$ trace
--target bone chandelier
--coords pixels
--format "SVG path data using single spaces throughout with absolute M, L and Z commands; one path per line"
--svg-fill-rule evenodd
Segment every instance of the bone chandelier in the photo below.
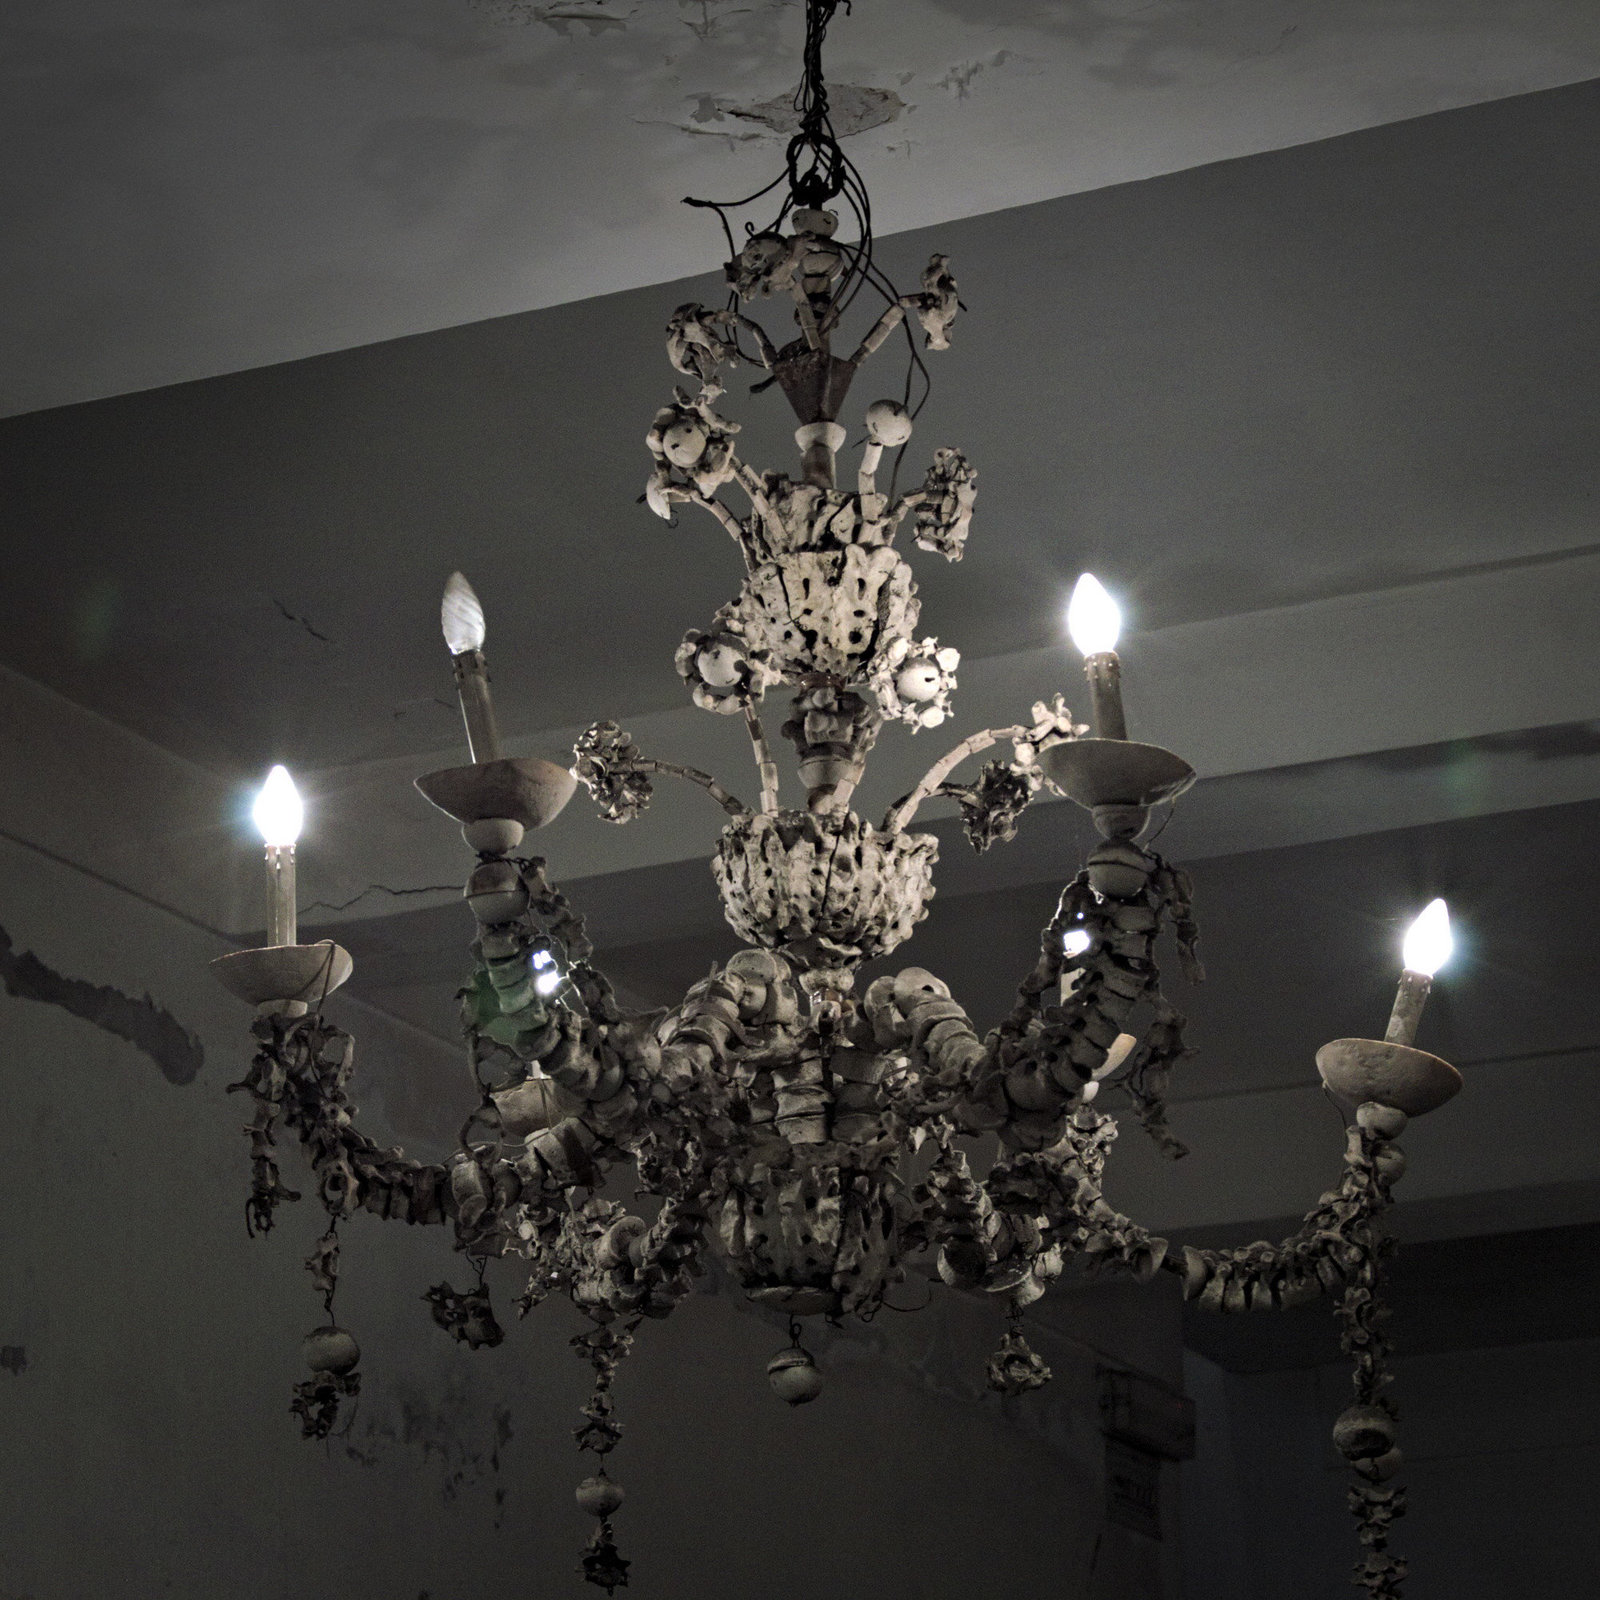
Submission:
M 1023 1339 L 1020 1316 L 1070 1261 L 1144 1280 L 1169 1271 L 1201 1307 L 1229 1314 L 1332 1296 L 1354 1370 L 1355 1403 L 1334 1424 L 1365 1553 L 1355 1578 L 1374 1597 L 1398 1597 L 1405 1564 L 1386 1552 L 1389 1524 L 1403 1509 L 1379 1290 L 1383 1212 L 1405 1164 L 1395 1136 L 1460 1087 L 1455 1069 L 1411 1045 L 1431 976 L 1450 946 L 1442 901 L 1418 919 L 1385 1040 L 1339 1039 L 1317 1052 L 1322 1081 L 1350 1116 L 1342 1176 L 1289 1239 L 1232 1250 L 1173 1249 L 1103 1200 L 1100 1177 L 1118 1126 L 1095 1099 L 1112 1082 L 1166 1155 L 1184 1154 L 1164 1115 L 1163 1083 L 1186 1049 L 1154 959 L 1159 934 L 1170 930 L 1187 977 L 1199 978 L 1187 876 L 1140 842 L 1153 806 L 1177 798 L 1195 775 L 1176 754 L 1127 739 L 1120 705 L 1116 606 L 1091 578 L 1081 579 L 1068 620 L 1088 673 L 1093 734 L 1056 698 L 1019 724 L 966 738 L 875 826 L 850 808 L 869 750 L 888 724 L 931 730 L 946 718 L 959 655 L 918 633 L 917 588 L 894 540 L 905 524 L 919 549 L 959 561 L 973 511 L 975 474 L 959 450 L 939 449 L 921 486 L 897 496 L 879 483 L 883 457 L 911 436 L 910 371 L 922 371 L 911 324 L 931 351 L 944 349 L 960 304 L 946 258 L 935 255 L 916 294 L 897 294 L 873 264 L 867 198 L 829 127 L 820 45 L 836 0 L 810 0 L 804 73 L 776 221 L 748 234 L 729 262 L 726 307 L 680 306 L 667 327 L 668 358 L 688 381 L 650 427 L 649 506 L 669 520 L 681 504 L 707 511 L 740 546 L 748 573 L 739 595 L 675 659 L 697 706 L 745 721 L 755 753 L 760 803 L 750 807 L 706 774 L 645 757 L 615 723 L 594 724 L 578 742 L 574 768 L 502 755 L 489 696 L 483 614 L 466 580 L 452 575 L 442 605 L 473 761 L 417 780 L 479 855 L 465 893 L 479 928 L 462 1005 L 466 1050 L 481 1099 L 447 1164 L 421 1163 L 363 1137 L 352 1119 L 352 1039 L 320 1014 L 352 963 L 333 943 L 296 943 L 292 859 L 300 806 L 286 772 L 276 768 L 257 806 L 272 885 L 271 944 L 214 963 L 228 989 L 257 1007 L 257 1055 L 241 1087 L 253 1098 L 251 1230 L 266 1231 L 284 1200 L 275 1139 L 284 1127 L 304 1144 L 330 1224 L 307 1264 L 329 1316 L 304 1344 L 310 1374 L 292 1402 L 307 1437 L 326 1437 L 360 1380 L 356 1339 L 332 1320 L 342 1220 L 356 1211 L 450 1227 L 476 1278 L 464 1292 L 442 1282 L 426 1294 L 438 1324 L 474 1349 L 503 1339 L 483 1277 L 487 1260 L 514 1254 L 530 1269 L 520 1313 L 559 1289 L 591 1323 L 574 1343 L 595 1374 L 577 1441 L 600 1460 L 577 1499 L 597 1520 L 581 1566 L 607 1592 L 628 1580 L 611 1521 L 623 1498 L 604 1465 L 620 1436 L 610 1388 L 642 1318 L 669 1315 L 715 1249 L 750 1298 L 791 1318 L 791 1343 L 769 1363 L 771 1387 L 791 1405 L 815 1399 L 823 1380 L 800 1340 L 802 1317 L 871 1316 L 923 1252 L 950 1287 L 995 1296 L 1011 1320 L 987 1377 L 1005 1395 L 1040 1387 L 1050 1372 Z M 625 1013 L 592 959 L 581 918 L 521 844 L 584 784 L 607 820 L 623 824 L 647 806 L 658 773 L 701 784 L 728 814 L 712 865 L 727 919 L 747 946 L 668 1010 Z M 982 1038 L 941 979 L 915 966 L 857 988 L 858 968 L 900 946 L 927 911 L 937 839 L 910 829 L 924 800 L 953 797 L 976 850 L 1013 838 L 1021 812 L 1047 787 L 1089 810 L 1102 840 L 1066 888 L 1008 1018 Z M 797 412 L 801 475 L 757 471 L 738 456 L 719 375 L 743 361 L 760 366 Z M 871 403 L 854 488 L 836 485 L 841 409 L 858 368 L 903 325 L 911 354 L 905 398 Z M 781 734 L 795 746 L 804 805 L 786 806 L 760 711 L 780 688 L 794 697 Z M 846 357 L 835 350 L 860 288 L 882 291 L 888 306 Z M 791 304 L 800 336 L 780 345 L 739 307 L 767 297 Z M 639 1216 L 599 1191 L 622 1162 L 655 1205 Z M 958 764 L 995 745 L 1010 751 L 956 782 Z M 854 243 L 841 239 L 836 201 L 851 215 Z

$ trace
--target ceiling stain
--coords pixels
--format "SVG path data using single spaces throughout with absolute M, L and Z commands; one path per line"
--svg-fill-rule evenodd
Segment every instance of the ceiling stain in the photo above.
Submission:
M 704 94 L 693 97 L 695 108 L 690 114 L 690 125 L 674 123 L 682 131 L 701 134 L 709 133 L 748 140 L 763 135 L 750 133 L 732 133 L 723 127 L 705 125 L 730 121 L 756 124 L 775 135 L 788 136 L 799 130 L 800 118 L 795 106 L 792 92 L 745 104 L 731 98 Z M 895 91 L 860 85 L 839 85 L 829 87 L 829 113 L 835 134 L 842 139 L 888 124 L 911 108 Z
M 581 30 L 591 37 L 615 30 L 624 30 L 638 7 L 619 8 L 596 0 L 570 0 L 567 4 L 549 5 L 532 4 L 525 0 L 473 0 L 473 7 L 497 23 L 516 26 L 533 24 L 542 25 L 565 37 L 572 37 Z
M 951 66 L 942 78 L 934 80 L 937 87 L 945 88 L 960 101 L 969 98 L 971 83 L 983 73 L 1001 68 L 1008 62 L 1017 59 L 1016 53 L 1008 49 L 1001 49 L 988 56 Z

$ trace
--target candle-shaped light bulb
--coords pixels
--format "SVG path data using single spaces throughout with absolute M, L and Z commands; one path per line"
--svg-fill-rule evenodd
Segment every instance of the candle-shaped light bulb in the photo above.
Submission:
M 1385 1037 L 1386 1042 L 1411 1045 L 1435 974 L 1449 958 L 1454 947 L 1446 901 L 1436 897 L 1407 929 L 1402 948 L 1403 969 L 1396 998 Z
M 1095 737 L 1125 741 L 1127 734 L 1120 689 L 1120 665 L 1115 649 L 1121 630 L 1121 610 L 1093 574 L 1083 573 L 1076 584 L 1067 611 L 1067 627 L 1074 644 L 1085 657 L 1085 671 L 1090 687 L 1092 720 Z
M 286 768 L 280 764 L 272 767 L 251 811 L 265 843 L 269 894 L 268 941 L 269 945 L 293 945 L 297 938 L 297 921 L 295 875 L 295 845 L 303 824 L 304 810 L 302 800 Z
M 482 606 L 474 590 L 461 572 L 455 571 L 447 580 L 441 604 L 441 622 L 444 636 L 451 653 L 457 655 L 470 651 L 481 650 L 486 638 L 486 624 Z
M 272 767 L 253 805 L 252 818 L 262 835 L 263 841 L 268 847 L 294 847 L 303 826 L 304 809 L 302 800 L 287 769 L 279 764 Z
M 1453 950 L 1453 941 L 1446 901 L 1436 897 L 1411 924 L 1403 940 L 1402 955 L 1404 969 L 1431 979 L 1448 960 Z
M 1114 651 L 1120 635 L 1121 623 L 1120 608 L 1103 586 L 1092 574 L 1083 573 L 1077 581 L 1068 606 L 1067 621 L 1069 633 L 1076 647 L 1085 657 Z
M 490 696 L 487 668 L 482 648 L 486 635 L 484 612 L 475 592 L 461 572 L 453 572 L 447 581 L 441 604 L 441 622 L 444 636 L 453 658 L 458 694 L 473 762 L 482 763 L 501 759 L 500 741 Z

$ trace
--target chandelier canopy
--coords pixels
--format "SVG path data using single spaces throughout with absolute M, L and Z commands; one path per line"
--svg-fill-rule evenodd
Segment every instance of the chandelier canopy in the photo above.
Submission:
M 1165 1156 L 1186 1153 L 1168 1120 L 1163 1090 L 1186 1052 L 1183 1018 L 1164 993 L 1156 946 L 1169 935 L 1186 978 L 1201 978 L 1188 876 L 1144 842 L 1153 809 L 1176 801 L 1196 775 L 1177 754 L 1129 739 L 1120 695 L 1119 608 L 1092 575 L 1079 580 L 1067 619 L 1087 672 L 1089 719 L 1080 723 L 1059 696 L 956 745 L 875 823 L 851 805 L 879 735 L 934 731 L 949 717 L 960 654 L 920 631 L 918 588 L 901 546 L 959 562 L 973 517 L 977 473 L 957 448 L 938 448 L 917 486 L 896 492 L 927 352 L 946 349 L 962 303 L 947 257 L 934 255 L 914 292 L 897 292 L 874 263 L 867 194 L 830 128 L 820 49 L 838 0 L 809 0 L 798 131 L 770 190 L 716 210 L 729 237 L 726 305 L 680 305 L 667 323 L 667 357 L 684 381 L 650 423 L 647 504 L 664 519 L 689 506 L 714 518 L 745 559 L 741 591 L 677 649 L 675 665 L 696 706 L 744 721 L 753 749 L 757 800 L 748 804 L 711 775 L 645 755 L 615 722 L 597 722 L 578 740 L 573 766 L 504 754 L 490 696 L 484 608 L 459 572 L 446 585 L 442 609 L 472 760 L 416 780 L 478 856 L 464 891 L 477 926 L 461 1019 L 478 1101 L 447 1163 L 417 1162 L 360 1134 L 351 1101 L 352 1039 L 321 1014 L 352 962 L 335 944 L 296 942 L 293 861 L 301 807 L 287 773 L 275 768 L 258 807 L 272 892 L 269 943 L 214 963 L 228 989 L 258 1008 L 255 1058 L 241 1086 L 254 1100 L 249 1226 L 264 1233 L 291 1192 L 277 1162 L 280 1130 L 303 1144 L 330 1224 L 307 1264 L 326 1309 L 292 1405 L 308 1438 L 326 1437 L 361 1380 L 357 1339 L 333 1320 L 341 1221 L 357 1210 L 451 1229 L 473 1281 L 428 1290 L 434 1320 L 472 1349 L 504 1338 L 483 1274 L 489 1259 L 521 1257 L 529 1273 L 518 1311 L 564 1293 L 591 1324 L 574 1343 L 596 1376 L 577 1442 L 598 1459 L 577 1500 L 596 1519 L 582 1571 L 608 1592 L 628 1579 L 612 1524 L 624 1496 L 605 1466 L 620 1437 L 610 1388 L 643 1319 L 668 1316 L 715 1251 L 750 1299 L 790 1318 L 791 1342 L 768 1365 L 773 1390 L 793 1406 L 816 1399 L 823 1379 L 802 1341 L 802 1318 L 871 1316 L 920 1257 L 954 1290 L 993 1297 L 1011 1319 L 987 1379 L 1007 1395 L 1040 1387 L 1050 1371 L 1024 1340 L 1020 1318 L 1072 1261 L 1143 1280 L 1171 1272 L 1201 1308 L 1231 1314 L 1332 1297 L 1355 1370 L 1355 1402 L 1334 1424 L 1365 1549 L 1355 1580 L 1378 1600 L 1398 1596 L 1405 1563 L 1386 1552 L 1389 1523 L 1403 1508 L 1379 1294 L 1384 1212 L 1404 1165 L 1397 1135 L 1460 1088 L 1456 1070 L 1412 1044 L 1428 986 L 1450 947 L 1443 901 L 1418 918 L 1386 1037 L 1332 1041 L 1315 1057 L 1324 1085 L 1349 1118 L 1342 1175 L 1289 1238 L 1233 1250 L 1176 1249 L 1105 1202 L 1100 1181 L 1118 1126 L 1097 1097 L 1113 1085 Z M 594 961 L 582 918 L 522 844 L 583 786 L 608 822 L 626 823 L 647 807 L 661 775 L 697 783 L 727 813 L 711 865 L 727 920 L 746 946 L 667 1009 L 626 1012 Z M 975 850 L 1010 841 L 1023 811 L 1047 788 L 1089 811 L 1100 840 L 1062 894 L 1007 1018 L 981 1036 L 943 979 L 915 965 L 861 986 L 859 967 L 900 947 L 927 913 L 939 840 L 912 827 L 925 801 L 951 798 Z M 739 456 L 723 379 L 741 365 L 757 367 L 797 414 L 798 474 L 759 470 Z M 910 357 L 900 396 L 868 403 L 851 487 L 839 485 L 845 406 L 858 371 L 896 336 Z M 796 756 L 788 794 L 763 718 L 773 698 L 789 703 L 778 731 Z M 728 215 L 774 191 L 777 217 L 736 239 Z M 797 336 L 781 341 L 745 309 L 766 300 L 791 312 Z M 883 300 L 877 319 L 849 338 L 844 328 L 862 290 Z M 639 1210 L 605 1196 L 607 1175 L 627 1164 Z

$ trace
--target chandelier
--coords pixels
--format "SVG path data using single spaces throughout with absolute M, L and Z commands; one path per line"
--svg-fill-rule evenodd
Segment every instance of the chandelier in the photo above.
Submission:
M 898 467 L 927 378 L 921 352 L 944 350 L 961 305 L 946 257 L 934 255 L 915 293 L 899 293 L 874 263 L 868 197 L 830 125 L 820 51 L 838 0 L 809 0 L 798 124 L 778 180 L 744 202 L 710 203 L 729 238 L 727 305 L 680 305 L 667 326 L 667 356 L 685 381 L 649 427 L 649 508 L 671 521 L 681 506 L 708 513 L 741 550 L 747 574 L 738 596 L 677 649 L 676 666 L 697 706 L 747 727 L 760 798 L 750 805 L 708 774 L 645 755 L 616 723 L 597 722 L 578 740 L 573 767 L 503 754 L 490 696 L 483 609 L 460 573 L 449 579 L 441 608 L 472 760 L 416 780 L 478 856 L 464 891 L 478 929 L 461 1006 L 466 1052 L 480 1098 L 446 1163 L 417 1162 L 362 1135 L 350 1096 L 353 1040 L 321 1013 L 353 964 L 333 942 L 297 943 L 293 861 L 302 808 L 287 771 L 275 767 L 256 805 L 270 884 L 269 943 L 213 963 L 228 990 L 256 1007 L 256 1055 L 241 1085 L 254 1102 L 247 1226 L 264 1233 L 292 1192 L 278 1166 L 281 1131 L 303 1145 L 329 1225 L 306 1264 L 325 1307 L 291 1404 L 307 1438 L 326 1438 L 362 1380 L 357 1339 L 334 1320 L 342 1221 L 356 1211 L 449 1228 L 473 1280 L 427 1290 L 434 1321 L 472 1349 L 505 1337 L 484 1279 L 488 1260 L 518 1256 L 529 1270 L 518 1312 L 562 1292 L 589 1322 L 573 1343 L 595 1376 L 576 1441 L 597 1460 L 576 1499 L 596 1519 L 581 1570 L 608 1593 L 628 1579 L 612 1526 L 624 1494 L 605 1466 L 620 1437 L 611 1386 L 643 1320 L 668 1316 L 715 1251 L 751 1300 L 789 1318 L 790 1341 L 767 1366 L 772 1389 L 792 1406 L 816 1399 L 824 1380 L 802 1340 L 805 1318 L 870 1317 L 920 1257 L 953 1289 L 993 1297 L 1010 1319 L 987 1378 L 1004 1395 L 1041 1387 L 1051 1374 L 1023 1336 L 1022 1314 L 1072 1262 L 1145 1281 L 1170 1272 L 1203 1310 L 1236 1314 L 1331 1298 L 1354 1369 L 1354 1401 L 1333 1424 L 1364 1553 L 1354 1580 L 1377 1600 L 1399 1596 L 1406 1564 L 1386 1549 L 1391 1521 L 1404 1509 L 1380 1286 L 1389 1241 L 1380 1222 L 1404 1166 L 1399 1133 L 1459 1090 L 1458 1072 L 1412 1044 L 1430 981 L 1451 947 L 1444 902 L 1430 904 L 1406 936 L 1399 993 L 1383 1039 L 1340 1038 L 1316 1053 L 1322 1084 L 1348 1117 L 1342 1175 L 1288 1239 L 1233 1250 L 1175 1248 L 1105 1202 L 1101 1179 L 1118 1127 L 1097 1096 L 1114 1086 L 1165 1156 L 1184 1155 L 1163 1103 L 1168 1073 L 1185 1055 L 1184 1020 L 1163 992 L 1156 945 L 1169 934 L 1186 977 L 1200 979 L 1188 876 L 1143 842 L 1154 809 L 1175 801 L 1196 776 L 1177 754 L 1128 739 L 1121 700 L 1117 604 L 1088 574 L 1072 595 L 1068 630 L 1086 660 L 1089 722 L 1078 722 L 1059 696 L 955 746 L 875 825 L 850 806 L 875 740 L 895 723 L 916 734 L 947 720 L 959 653 L 919 634 L 918 592 L 896 536 L 952 563 L 963 556 L 977 475 L 958 449 L 939 449 L 919 486 L 897 493 Z M 623 824 L 646 808 L 661 775 L 697 783 L 728 813 L 711 864 L 725 914 L 745 947 L 668 1009 L 626 1012 L 593 959 L 582 918 L 522 843 L 584 786 L 606 820 Z M 927 911 L 938 839 L 912 827 L 925 801 L 951 798 L 975 850 L 1011 840 L 1023 810 L 1047 789 L 1089 810 L 1100 839 L 1061 896 L 1006 1020 L 981 1037 L 943 979 L 916 966 L 860 985 L 859 968 L 901 946 Z M 758 367 L 798 415 L 799 476 L 757 470 L 738 455 L 721 376 L 742 364 Z M 897 336 L 910 353 L 902 396 L 868 404 L 853 488 L 839 486 L 840 416 L 859 368 Z M 789 805 L 762 714 L 781 692 L 804 803 Z M 743 309 L 766 298 L 791 308 L 799 335 L 781 344 Z M 772 194 L 777 216 L 737 239 L 728 216 Z M 604 1196 L 607 1175 L 628 1163 L 643 1215 Z M 863 293 L 884 308 L 853 345 L 844 325 Z M 1000 752 L 965 779 L 957 769 L 989 749 Z

